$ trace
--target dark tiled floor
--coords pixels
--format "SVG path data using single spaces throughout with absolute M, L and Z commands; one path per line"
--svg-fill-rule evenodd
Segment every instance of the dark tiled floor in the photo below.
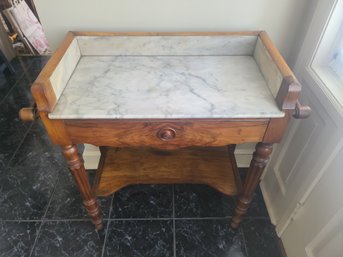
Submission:
M 97 233 L 82 207 L 82 202 L 64 162 L 59 149 L 51 144 L 40 122 L 22 123 L 17 114 L 20 108 L 30 105 L 33 101 L 29 89 L 32 82 L 46 62 L 48 57 L 19 59 L 12 61 L 17 73 L 6 77 L 0 72 L 0 256 L 8 257 L 23 256 L 77 256 L 156 257 L 161 256 L 214 257 L 277 257 L 281 256 L 273 226 L 270 223 L 261 193 L 259 189 L 249 212 L 240 229 L 233 231 L 227 227 L 234 208 L 235 198 L 225 196 L 207 186 L 193 185 L 155 185 L 131 186 L 124 188 L 111 197 L 99 199 L 105 219 L 104 229 Z M 95 176 L 90 171 L 90 178 Z

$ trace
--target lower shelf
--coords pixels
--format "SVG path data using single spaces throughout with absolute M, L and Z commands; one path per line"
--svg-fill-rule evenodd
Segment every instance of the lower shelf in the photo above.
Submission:
M 227 195 L 237 195 L 241 188 L 241 184 L 233 152 L 233 147 L 192 148 L 181 149 L 170 151 L 141 148 L 116 148 L 104 147 L 102 150 L 101 158 L 94 185 L 94 190 L 97 196 L 107 196 L 128 185 L 137 184 L 178 184 L 182 183 L 189 184 L 206 184 Z

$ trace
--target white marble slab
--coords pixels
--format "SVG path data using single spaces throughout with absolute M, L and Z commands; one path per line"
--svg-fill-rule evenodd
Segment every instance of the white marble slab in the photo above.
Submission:
M 260 39 L 258 39 L 254 53 L 254 57 L 261 71 L 274 98 L 276 97 L 281 85 L 283 78 L 282 74 L 281 73 L 272 59 L 266 48 Z
M 248 36 L 233 35 L 229 36 L 104 36 L 100 37 L 96 36 L 78 36 L 77 38 L 80 49 L 83 56 L 88 55 L 155 55 L 252 55 L 256 44 L 257 36 Z
M 279 110 L 269 89 L 253 57 L 248 56 L 122 56 L 82 56 L 58 102 L 53 112 L 48 115 L 52 119 L 101 119 L 180 118 L 244 118 L 283 117 L 284 113 Z
M 75 68 L 81 56 L 81 53 L 76 39 L 74 39 L 71 43 L 64 55 L 56 67 L 54 71 L 50 77 L 50 81 L 55 93 L 57 101 L 61 95 Z

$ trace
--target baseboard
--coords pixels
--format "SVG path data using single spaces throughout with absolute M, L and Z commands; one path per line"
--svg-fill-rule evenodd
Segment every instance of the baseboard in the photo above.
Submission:
M 251 154 L 248 155 L 244 154 L 240 154 L 235 152 L 235 156 L 237 164 L 237 167 L 240 168 L 244 168 L 249 167 L 251 159 Z
M 270 207 L 272 206 L 270 201 L 269 196 L 264 186 L 263 181 L 260 183 L 260 187 L 264 200 L 269 216 L 272 224 L 275 226 L 276 224 L 276 220 L 275 215 L 272 208 Z
M 278 242 L 278 243 L 282 257 L 287 257 L 287 256 L 283 243 L 281 239 L 279 237 Z
M 98 147 L 89 144 L 85 144 L 85 148 L 83 153 L 83 157 L 85 164 L 85 168 L 88 169 L 97 169 L 100 158 L 100 151 Z M 236 149 L 235 151 L 235 155 L 238 167 L 241 168 L 249 167 L 253 150 L 254 149 Z
M 83 155 L 84 163 L 86 170 L 95 169 L 97 169 L 100 158 L 100 152 L 99 147 L 94 146 L 89 144 L 85 144 L 85 149 L 84 147 Z

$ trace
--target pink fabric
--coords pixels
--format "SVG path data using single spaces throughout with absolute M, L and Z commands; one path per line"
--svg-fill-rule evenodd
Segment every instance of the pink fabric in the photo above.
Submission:
M 32 12 L 28 5 L 27 5 L 25 1 L 22 1 L 12 9 L 11 12 L 21 29 L 24 35 L 30 43 L 35 49 L 40 54 L 44 53 L 49 47 L 48 42 L 42 27 L 38 20 Z

